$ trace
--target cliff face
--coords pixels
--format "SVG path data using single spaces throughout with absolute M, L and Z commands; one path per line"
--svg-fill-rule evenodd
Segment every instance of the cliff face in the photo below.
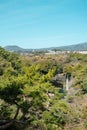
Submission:
M 52 85 L 54 85 L 56 87 L 62 87 L 63 89 L 63 83 L 64 85 L 65 78 L 64 74 L 59 74 L 55 75 L 55 76 L 51 81 Z

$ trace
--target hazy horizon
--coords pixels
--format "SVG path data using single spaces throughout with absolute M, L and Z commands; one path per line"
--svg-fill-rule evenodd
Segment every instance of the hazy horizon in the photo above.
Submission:
M 0 28 L 1 26 L 0 33 L 0 46 L 15 45 L 19 46 L 23 48 L 38 48 L 57 47 L 62 46 L 73 45 L 86 42 L 87 40 L 87 35 L 86 37 L 87 31 L 87 1 L 85 0 L 60 0 L 62 1 L 56 0 L 12 0 L 14 1 L 8 0 L 2 0 L 4 1 L 0 1 L 0 19 L 1 17 L 0 24 Z
M 10 47 L 8 46 L 12 47 L 16 46 L 24 49 L 41 49 L 50 48 L 54 48 L 58 47 L 58 48 L 62 47 L 66 47 L 74 45 L 85 44 L 86 43 L 87 45 L 87 42 L 82 43 L 73 44 L 65 45 L 60 46 L 62 45 L 58 46 L 54 46 L 44 47 L 32 48 L 27 48 L 29 47 L 26 48 L 19 45 L 15 45 L 14 43 L 14 45 L 10 45 L 2 46 L 0 47 L 5 47 L 3 48 L 8 47 Z

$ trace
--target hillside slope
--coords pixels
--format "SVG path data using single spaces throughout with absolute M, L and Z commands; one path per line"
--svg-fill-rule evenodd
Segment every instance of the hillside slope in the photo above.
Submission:
M 57 50 L 70 51 L 87 51 L 87 42 L 84 43 L 83 43 L 72 45 L 65 46 L 55 47 L 46 48 L 36 49 L 27 49 L 29 48 L 25 49 L 18 46 L 13 46 L 15 45 L 11 46 L 10 45 L 3 48 L 5 49 L 5 50 L 13 52 L 23 52 L 24 53 L 29 52 L 34 50 L 35 51 L 43 51 L 56 49 Z
M 63 50 L 76 51 L 87 51 L 87 42 L 83 43 L 81 43 L 79 44 L 66 46 L 60 47 L 57 48 Z

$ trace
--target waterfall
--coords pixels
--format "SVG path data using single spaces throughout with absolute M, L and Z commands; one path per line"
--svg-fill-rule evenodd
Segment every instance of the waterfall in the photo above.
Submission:
M 69 89 L 69 84 L 68 75 L 66 78 L 66 91 L 70 90 Z

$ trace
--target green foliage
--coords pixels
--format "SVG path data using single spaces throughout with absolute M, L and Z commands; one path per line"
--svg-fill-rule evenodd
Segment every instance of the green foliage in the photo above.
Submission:
M 71 97 L 74 95 L 68 95 L 68 93 L 63 90 L 60 85 L 56 87 L 50 82 L 59 74 L 65 79 L 65 75 L 67 75 L 71 78 L 72 77 L 74 78 L 73 83 L 74 81 L 73 86 L 72 86 L 74 90 L 76 89 L 81 90 L 80 96 L 86 94 L 87 92 L 87 67 L 86 63 L 87 59 L 85 55 L 72 53 L 64 55 L 55 55 L 51 57 L 51 56 L 40 55 L 36 56 L 37 55 L 31 56 L 20 56 L 16 54 L 7 52 L 2 48 L 0 48 L 0 120 L 4 120 L 8 121 L 13 120 L 13 118 L 18 108 L 20 109 L 16 118 L 16 120 L 12 126 L 8 128 L 13 130 L 17 129 L 18 130 L 22 129 L 25 130 L 31 129 L 30 130 L 36 129 L 34 130 L 61 130 L 66 129 L 66 126 L 69 122 L 69 125 L 72 125 L 77 122 L 81 119 L 87 120 L 82 108 L 82 114 L 78 114 L 80 110 L 77 107 L 75 112 L 73 108 L 75 101 L 75 97 Z M 65 84 L 65 81 L 63 79 L 62 84 Z M 85 107 L 84 109 L 85 113 L 87 113 Z M 86 128 L 86 123 L 84 120 L 84 124 Z M 66 98 L 66 96 L 68 99 L 68 104 Z M 75 96 L 79 97 L 79 96 L 75 94 Z
M 85 77 L 82 82 L 81 87 L 82 90 L 84 94 L 87 93 L 87 77 Z
M 9 80 L 5 81 L 5 83 L 1 86 L 0 91 L 0 98 L 4 100 L 9 103 L 14 104 L 16 104 L 14 103 L 20 100 L 20 96 L 22 93 L 22 89 L 23 85 L 22 87 L 22 81 L 21 84 L 18 80 L 14 79 Z M 19 97 L 18 98 L 18 96 L 19 96 Z
M 63 128 L 64 124 L 66 124 L 67 120 L 67 116 L 69 112 L 68 113 L 69 109 L 69 108 L 66 102 L 62 101 L 57 101 L 53 104 L 55 105 L 52 105 L 51 109 L 50 107 L 50 111 L 45 111 L 43 114 L 43 119 L 47 125 L 47 128 L 48 130 L 52 128 L 54 130 L 54 129 Z

